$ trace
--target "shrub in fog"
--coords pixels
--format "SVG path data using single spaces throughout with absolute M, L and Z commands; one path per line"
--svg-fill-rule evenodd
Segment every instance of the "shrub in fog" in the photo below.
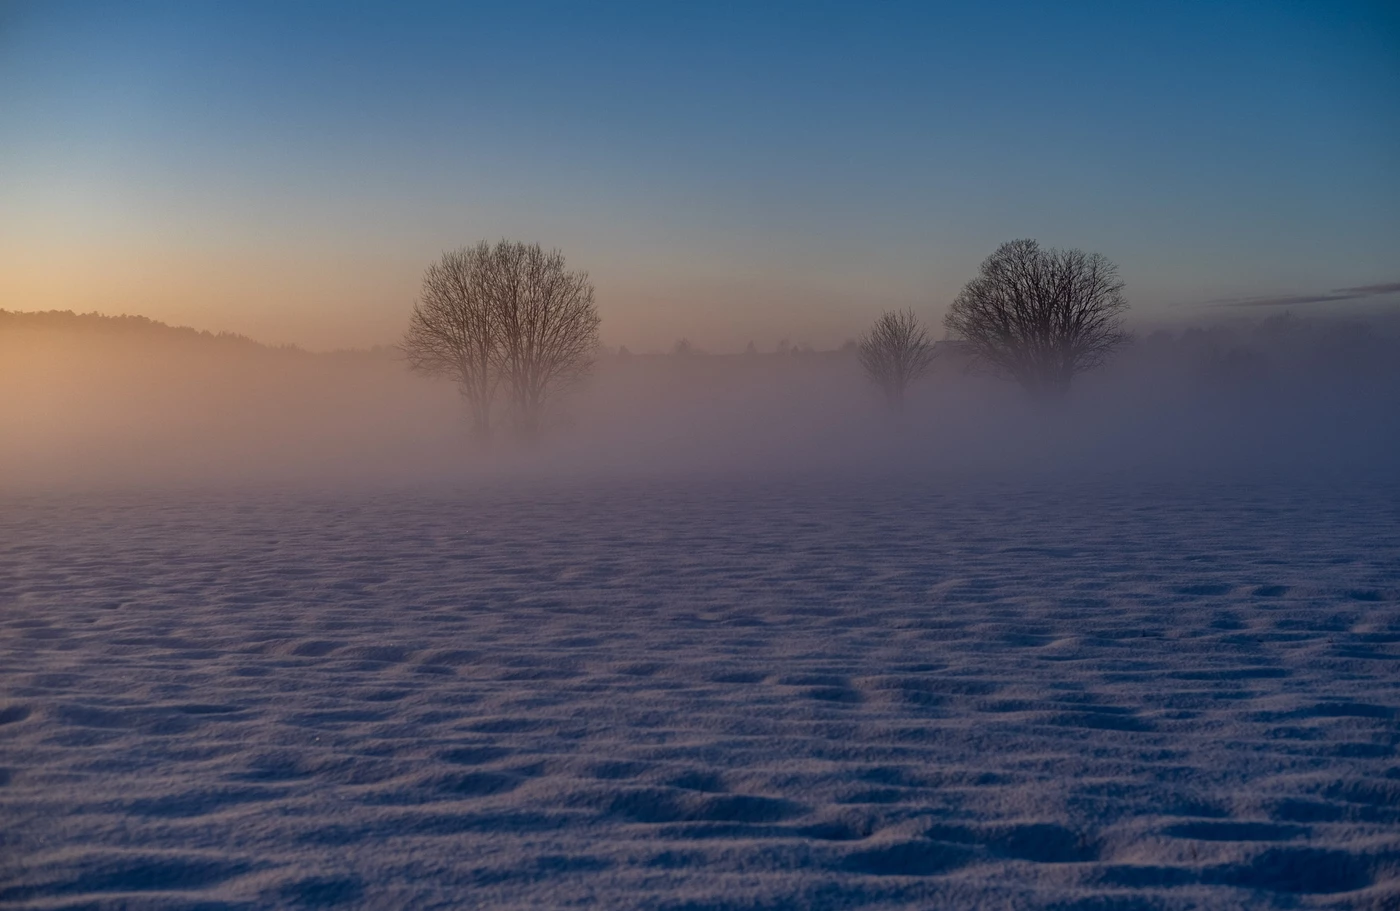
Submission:
M 867 377 L 882 390 L 888 405 L 896 410 L 902 407 L 908 385 L 926 373 L 932 365 L 934 356 L 933 345 L 926 330 L 911 310 L 886 312 L 880 316 L 870 330 L 857 344 L 859 360 Z
M 967 284 L 955 300 L 945 319 L 945 327 L 955 336 L 964 340 L 978 363 L 1018 383 L 1034 396 L 1052 398 L 1066 394 L 1075 375 L 1102 365 L 1130 338 L 1122 326 L 1122 314 L 1128 307 L 1116 267 L 1099 253 L 1041 248 L 1035 240 L 1017 240 L 1002 245 L 981 264 L 979 275 Z

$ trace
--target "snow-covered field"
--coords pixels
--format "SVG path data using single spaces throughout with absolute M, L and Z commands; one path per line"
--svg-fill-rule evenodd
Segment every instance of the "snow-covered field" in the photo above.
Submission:
M 472 492 L 6 495 L 0 522 L 0 906 L 30 908 L 480 907 L 487 908 L 1063 908 L 1102 909 L 1400 907 L 1400 489 L 1362 484 L 1052 483 L 763 482 L 712 480 L 497 487 Z

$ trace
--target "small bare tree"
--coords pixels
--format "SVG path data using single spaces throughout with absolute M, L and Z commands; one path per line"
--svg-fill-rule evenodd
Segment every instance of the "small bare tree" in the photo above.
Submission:
M 1116 267 L 1100 254 L 1071 250 L 1042 249 L 1035 240 L 1018 240 L 1003 244 L 981 264 L 979 275 L 967 284 L 955 300 L 945 319 L 945 328 L 967 342 L 976 361 L 1015 381 L 1036 397 L 1056 398 L 1065 395 L 1075 374 L 1100 366 L 1131 337 L 1123 330 L 1121 315 L 1128 307 Z
M 498 340 L 496 308 L 491 281 L 492 249 L 484 242 L 474 247 L 447 252 L 425 272 L 419 301 L 415 303 L 408 329 L 401 346 L 411 369 L 428 375 L 452 378 L 471 409 L 473 433 L 482 439 L 489 437 L 492 405 L 498 383 L 495 363 Z
M 926 331 L 912 311 L 887 311 L 879 317 L 871 329 L 857 344 L 860 362 L 868 378 L 882 389 L 890 407 L 896 409 L 902 408 L 907 386 L 927 372 L 934 360 L 933 346 Z
M 496 364 L 512 405 L 518 431 L 526 438 L 535 437 L 547 402 L 589 374 L 598 344 L 599 319 L 594 301 L 594 289 L 586 273 L 567 270 L 562 252 L 541 250 L 540 245 L 501 241 L 491 252 L 488 278 L 496 329 Z

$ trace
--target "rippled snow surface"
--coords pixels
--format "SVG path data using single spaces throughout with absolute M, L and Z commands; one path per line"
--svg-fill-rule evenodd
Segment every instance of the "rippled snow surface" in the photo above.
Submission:
M 641 909 L 1049 908 L 1114 909 L 1400 907 L 1400 499 L 1397 489 L 1194 485 L 979 487 L 690 481 L 442 493 L 62 495 L 6 498 L 0 523 L 0 906 L 26 908 L 602 908 Z

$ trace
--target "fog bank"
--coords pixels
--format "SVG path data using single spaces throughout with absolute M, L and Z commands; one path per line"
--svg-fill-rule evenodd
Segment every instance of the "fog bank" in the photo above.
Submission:
M 914 387 L 904 413 L 891 415 L 861 373 L 853 351 L 717 355 L 603 355 L 590 381 L 558 404 L 542 441 L 526 447 L 511 440 L 503 409 L 494 442 L 486 448 L 470 439 L 465 411 L 451 384 L 412 376 L 394 349 L 323 354 L 265 347 L 245 339 L 176 330 L 150 321 L 0 313 L 0 471 L 6 492 L 73 487 L 204 485 L 480 484 L 500 480 L 741 474 L 761 478 L 833 473 L 878 479 L 892 472 L 1003 480 L 1062 473 L 1084 476 L 1185 474 L 1393 477 L 1400 440 L 1400 350 L 1394 321 L 1365 324 L 1277 317 L 1252 323 L 1155 333 L 1138 339 L 1109 368 L 1081 378 L 1067 400 L 1050 406 L 1030 403 L 1013 385 L 972 372 L 957 354 L 945 354 L 931 375 Z

